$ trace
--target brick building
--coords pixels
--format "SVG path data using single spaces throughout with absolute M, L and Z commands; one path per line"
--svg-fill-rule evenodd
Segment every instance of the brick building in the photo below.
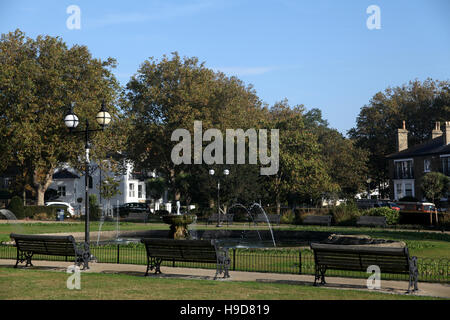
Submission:
M 436 123 L 434 129 L 431 133 L 431 139 L 419 145 L 408 147 L 408 131 L 406 128 L 405 121 L 403 121 L 403 127 L 397 131 L 397 152 L 386 156 L 389 162 L 390 192 L 390 198 L 397 200 L 405 196 L 411 196 L 424 201 L 424 197 L 420 187 L 421 179 L 426 173 L 434 171 L 440 172 L 450 176 L 450 121 L 446 121 L 442 131 L 439 122 Z

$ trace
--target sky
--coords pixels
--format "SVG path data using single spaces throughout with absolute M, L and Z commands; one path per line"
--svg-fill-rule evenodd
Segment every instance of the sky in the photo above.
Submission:
M 0 0 L 0 33 L 6 33 L 19 28 L 32 38 L 42 34 L 61 37 L 70 47 L 75 44 L 86 45 L 94 57 L 102 59 L 113 57 L 119 62 L 114 72 L 121 84 L 125 85 L 143 62 L 150 57 L 158 58 L 176 51 L 183 57 L 197 57 L 207 67 L 241 79 L 247 85 L 251 84 L 260 98 L 270 106 L 286 98 L 291 106 L 302 104 L 308 109 L 319 108 L 330 125 L 344 134 L 355 125 L 360 109 L 378 92 L 390 87 L 400 86 L 416 79 L 450 80 L 450 1 L 446 0 L 356 0 L 274 1 L 255 0 L 117 1 L 82 1 L 70 0 L 40 1 Z M 79 15 L 69 9 L 73 4 L 79 8 Z M 380 10 L 374 11 L 370 7 L 374 5 Z M 76 26 L 77 16 L 80 23 Z

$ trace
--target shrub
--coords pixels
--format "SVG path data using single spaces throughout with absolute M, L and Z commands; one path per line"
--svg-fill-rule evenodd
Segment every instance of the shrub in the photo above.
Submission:
M 101 209 L 97 204 L 97 196 L 94 194 L 90 194 L 89 197 L 89 219 L 92 221 L 97 221 L 100 219 L 101 213 Z
M 330 212 L 336 225 L 355 225 L 357 219 L 361 214 L 357 206 L 354 202 L 349 202 L 349 203 L 338 205 L 340 206 L 335 206 L 330 209 Z
M 44 206 L 34 205 L 32 206 L 28 206 L 24 207 L 25 216 L 32 219 L 41 220 L 52 220 L 56 219 L 57 211 L 57 210 L 62 209 L 64 210 L 65 216 L 66 217 L 70 216 L 69 215 L 67 211 L 65 206 Z
M 390 225 L 394 225 L 398 223 L 399 221 L 400 215 L 398 211 L 397 210 L 393 210 L 387 207 L 382 207 L 378 208 L 374 208 L 370 209 L 365 212 L 366 215 L 375 216 L 382 216 L 386 217 L 386 223 Z
M 156 210 L 155 213 L 157 215 L 168 215 L 169 213 L 170 212 L 164 209 L 158 209 L 160 210 Z M 193 209 L 191 212 L 194 211 Z
M 280 219 L 280 223 L 287 224 L 293 224 L 295 221 L 295 215 L 293 211 L 291 210 L 290 210 L 281 215 Z
M 8 209 L 9 210 L 15 215 L 17 219 L 22 219 L 26 217 L 23 204 L 23 200 L 19 197 L 17 196 L 13 196 L 9 204 Z

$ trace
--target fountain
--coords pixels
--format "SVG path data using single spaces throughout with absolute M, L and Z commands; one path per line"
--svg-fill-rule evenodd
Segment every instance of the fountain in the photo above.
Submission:
M 192 223 L 196 222 L 197 216 L 192 214 L 180 214 L 180 202 L 178 201 L 176 202 L 177 208 L 177 214 L 169 214 L 162 217 L 163 222 L 170 225 L 169 237 L 177 240 L 184 239 L 191 239 L 188 229 L 188 225 L 192 224 Z
M 11 220 L 17 220 L 16 216 L 9 210 L 5 209 L 1 209 L 0 212 L 3 216 L 5 216 L 8 221 Z

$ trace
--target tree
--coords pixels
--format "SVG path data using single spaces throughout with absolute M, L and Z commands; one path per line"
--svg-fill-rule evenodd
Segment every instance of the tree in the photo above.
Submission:
M 300 201 L 310 203 L 316 203 L 327 192 L 337 191 L 339 187 L 333 182 L 327 172 L 327 168 L 316 136 L 311 131 L 306 129 L 304 123 L 303 114 L 304 110 L 302 106 L 298 106 L 290 108 L 286 100 L 274 105 L 270 110 L 268 116 L 268 126 L 279 129 L 280 136 L 279 147 L 279 170 L 276 175 L 267 177 L 267 187 L 270 194 L 272 194 L 277 207 L 277 214 L 280 214 L 281 202 L 286 201 L 289 195 L 295 194 Z
M 443 174 L 439 172 L 431 172 L 424 175 L 421 180 L 420 184 L 421 190 L 422 188 L 423 193 L 428 200 L 436 204 L 440 198 L 445 197 L 449 189 L 450 185 L 450 178 Z
M 119 194 L 121 194 L 120 187 L 120 181 L 118 181 L 112 176 L 106 176 L 101 182 L 99 187 L 101 197 L 107 200 L 108 202 L 108 208 L 110 208 L 110 199 Z
M 187 129 L 193 138 L 194 120 L 202 121 L 203 132 L 209 128 L 216 128 L 225 133 L 225 129 L 242 128 L 243 130 L 258 127 L 258 123 L 262 116 L 261 109 L 261 102 L 251 86 L 245 86 L 239 79 L 226 77 L 223 73 L 214 71 L 205 67 L 203 63 L 199 63 L 197 58 L 180 58 L 177 53 L 173 53 L 171 58 L 164 55 L 160 62 L 152 58 L 143 62 L 137 73 L 129 82 L 126 87 L 126 95 L 122 101 L 127 116 L 132 119 L 133 133 L 129 137 L 129 142 L 128 154 L 137 166 L 149 170 L 157 170 L 165 180 L 175 200 L 179 200 L 182 192 L 187 196 L 193 199 L 200 195 L 186 194 L 198 192 L 192 188 L 185 188 L 178 177 L 188 177 L 191 185 L 196 184 L 192 179 L 199 181 L 205 179 L 208 171 L 205 164 L 188 165 L 182 164 L 177 165 L 172 162 L 171 155 L 172 149 L 178 143 L 171 140 L 172 133 L 177 129 Z
M 105 101 L 114 120 L 113 126 L 120 126 L 118 119 L 118 111 L 114 104 L 118 97 L 118 84 L 110 69 L 115 67 L 115 60 L 110 58 L 104 61 L 92 57 L 86 46 L 73 45 L 70 49 L 59 37 L 39 36 L 35 39 L 28 38 L 19 30 L 2 35 L 0 42 L 0 165 L 2 170 L 9 166 L 15 165 L 23 172 L 24 184 L 29 184 L 35 189 L 38 205 L 43 205 L 45 192 L 52 181 L 52 176 L 56 167 L 64 162 L 80 168 L 84 161 L 84 147 L 82 139 L 74 135 L 70 135 L 62 120 L 71 101 L 76 102 L 75 111 L 80 118 L 94 120 L 102 102 Z M 123 130 L 107 130 L 93 135 L 93 147 L 91 151 L 91 159 L 105 158 L 105 154 L 122 149 L 120 134 Z
M 388 88 L 383 92 L 377 92 L 366 106 L 362 107 L 357 119 L 356 127 L 349 130 L 349 136 L 356 141 L 356 146 L 368 150 L 369 154 L 368 164 L 370 177 L 381 185 L 389 179 L 387 162 L 385 157 L 389 154 L 395 152 L 396 130 L 401 127 L 401 123 L 405 119 L 409 135 L 409 145 L 419 144 L 429 139 L 436 121 L 447 121 L 450 114 L 450 82 L 428 79 L 422 82 L 416 80 L 400 87 Z
M 335 129 L 330 128 L 328 122 L 322 118 L 321 110 L 317 109 L 310 109 L 304 116 L 305 127 L 312 131 L 318 138 L 318 142 L 321 146 L 321 152 L 327 165 L 329 175 L 334 183 L 340 186 L 340 190 L 338 193 L 338 198 L 353 198 L 359 192 L 365 189 L 365 185 L 367 177 L 367 151 L 356 146 L 354 141 L 345 137 Z

